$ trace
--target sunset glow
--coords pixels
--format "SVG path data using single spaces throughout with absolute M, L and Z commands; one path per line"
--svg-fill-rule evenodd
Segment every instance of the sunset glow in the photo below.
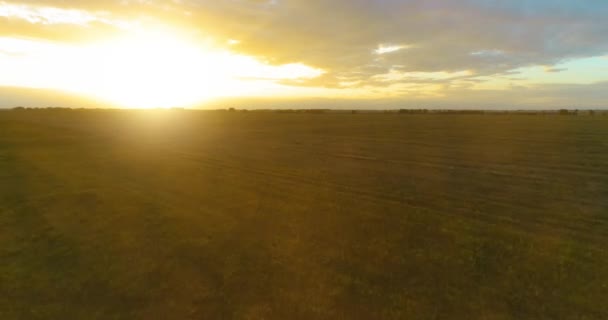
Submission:
M 164 30 L 138 29 L 118 38 L 77 45 L 62 45 L 50 42 L 39 42 L 20 39 L 0 38 L 0 42 L 9 58 L 0 61 L 1 70 L 8 70 L 0 79 L 6 84 L 42 88 L 51 88 L 86 95 L 124 107 L 135 108 L 148 108 L 190 106 L 213 98 L 253 94 L 267 90 L 277 90 L 281 87 L 272 84 L 276 80 L 310 78 L 320 75 L 322 71 L 299 64 L 291 64 L 272 66 L 252 58 L 209 46 L 197 45 L 176 33 Z
M 320 99 L 330 100 L 359 99 L 359 107 L 415 106 L 462 107 L 473 105 L 490 108 L 513 107 L 547 108 L 579 104 L 583 107 L 602 107 L 607 99 L 608 50 L 602 37 L 608 5 L 597 3 L 589 6 L 541 1 L 527 6 L 499 5 L 484 1 L 370 1 L 356 6 L 347 1 L 315 2 L 297 0 L 216 2 L 212 1 L 83 1 L 0 1 L 0 90 L 11 92 L 9 88 L 36 88 L 83 96 L 117 107 L 146 108 L 183 106 L 192 107 L 224 99 L 254 99 L 299 101 L 294 106 L 310 106 Z M 31 102 L 15 91 L 0 100 L 0 107 L 11 107 L 15 101 Z M 565 88 L 580 95 L 564 94 Z

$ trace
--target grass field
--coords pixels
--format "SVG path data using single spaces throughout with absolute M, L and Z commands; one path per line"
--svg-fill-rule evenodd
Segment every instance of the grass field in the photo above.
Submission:
M 608 319 L 608 116 L 510 115 L 284 114 L 268 112 L 122 111 L 38 111 L 0 111 L 0 319 L 563 319 Z

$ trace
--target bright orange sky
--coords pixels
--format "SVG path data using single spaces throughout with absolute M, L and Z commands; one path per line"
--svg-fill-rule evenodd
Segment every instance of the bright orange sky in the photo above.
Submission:
M 514 1 L 499 5 L 494 1 L 472 0 L 445 1 L 351 0 L 318 1 L 310 0 L 244 0 L 222 1 L 189 0 L 145 1 L 44 1 L 0 1 L 0 108 L 20 105 L 43 106 L 83 103 L 66 97 L 77 96 L 111 106 L 140 108 L 204 106 L 225 101 L 248 105 L 280 107 L 282 103 L 290 103 L 289 107 L 346 107 L 350 108 L 425 107 L 522 108 L 608 107 L 608 45 L 604 39 L 608 24 L 604 19 L 608 11 L 608 3 L 601 1 Z

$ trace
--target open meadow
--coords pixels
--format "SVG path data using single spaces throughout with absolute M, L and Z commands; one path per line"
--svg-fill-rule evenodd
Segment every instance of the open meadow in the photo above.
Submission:
M 22 110 L 0 112 L 0 319 L 555 319 L 608 319 L 608 116 L 407 114 L 359 113 L 306 113 L 187 111 Z

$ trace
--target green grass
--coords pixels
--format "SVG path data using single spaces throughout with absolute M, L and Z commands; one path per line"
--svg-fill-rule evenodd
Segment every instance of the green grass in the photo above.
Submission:
M 560 319 L 608 319 L 608 117 L 594 116 L 331 114 L 297 114 L 221 112 L 41 111 L 0 111 L 0 319 Z

